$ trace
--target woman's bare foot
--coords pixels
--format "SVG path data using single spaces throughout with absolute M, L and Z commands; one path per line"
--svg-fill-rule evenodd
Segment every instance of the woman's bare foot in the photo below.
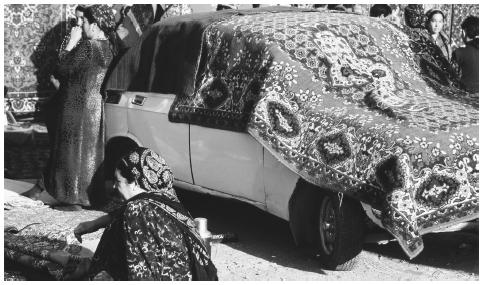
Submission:
M 60 205 L 56 206 L 53 206 L 54 209 L 62 211 L 80 211 L 82 210 L 82 206 L 80 205 Z
M 33 200 L 38 200 L 43 190 L 38 184 L 35 184 L 32 188 L 27 191 L 23 193 L 21 193 L 21 195 L 29 198 Z

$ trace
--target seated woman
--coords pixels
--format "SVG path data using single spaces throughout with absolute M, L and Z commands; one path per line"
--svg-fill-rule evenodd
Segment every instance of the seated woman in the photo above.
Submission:
M 121 208 L 109 214 L 92 221 L 81 223 L 74 229 L 74 233 L 80 242 L 82 235 L 106 227 L 92 259 L 82 259 L 71 256 L 66 257 L 65 252 L 58 251 L 49 254 L 50 259 L 64 265 L 66 272 L 65 279 L 95 279 L 99 273 L 108 274 L 113 280 L 217 280 L 216 268 L 211 261 L 205 245 L 196 230 L 194 222 L 187 210 L 180 203 L 172 186 L 173 180 L 173 175 L 163 159 L 150 149 L 144 148 L 137 148 L 120 160 L 115 172 L 115 187 L 127 201 Z

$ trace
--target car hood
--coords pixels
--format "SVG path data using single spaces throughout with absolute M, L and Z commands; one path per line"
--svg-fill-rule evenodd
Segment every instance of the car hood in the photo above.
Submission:
M 460 90 L 449 65 L 440 52 L 421 31 L 398 27 L 384 20 L 352 14 L 310 11 L 269 9 L 206 14 L 172 18 L 153 26 L 119 63 L 110 80 L 109 88 L 178 94 L 169 114 L 171 121 L 197 124 L 209 127 L 248 132 L 290 169 L 311 183 L 358 199 L 381 211 L 382 224 L 398 241 L 410 258 L 415 257 L 423 249 L 422 234 L 478 217 L 478 99 Z

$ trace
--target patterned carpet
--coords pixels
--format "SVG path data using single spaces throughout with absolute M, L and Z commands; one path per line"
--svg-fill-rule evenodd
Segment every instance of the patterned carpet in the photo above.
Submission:
M 95 219 L 105 213 L 100 211 L 86 210 L 74 212 L 66 212 L 55 210 L 39 201 L 35 201 L 17 194 L 26 183 L 13 190 L 4 189 L 4 240 L 5 280 L 27 280 L 62 279 L 62 267 L 46 259 L 46 251 L 50 249 L 56 249 L 65 251 L 71 254 L 86 257 L 92 256 L 103 231 L 101 230 L 84 236 L 82 245 L 74 237 L 73 230 L 79 223 Z M 6 179 L 7 186 L 16 184 Z

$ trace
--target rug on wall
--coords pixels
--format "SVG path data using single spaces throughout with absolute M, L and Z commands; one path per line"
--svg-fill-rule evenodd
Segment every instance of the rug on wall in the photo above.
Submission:
M 56 5 L 44 4 L 40 5 L 32 4 L 9 4 L 4 6 L 4 84 L 8 89 L 8 94 L 5 94 L 5 105 L 8 110 L 21 113 L 35 112 L 39 102 L 53 94 L 54 89 L 49 80 L 57 65 L 57 51 L 64 36 L 70 30 L 69 19 L 73 17 L 76 5 L 68 4 Z

